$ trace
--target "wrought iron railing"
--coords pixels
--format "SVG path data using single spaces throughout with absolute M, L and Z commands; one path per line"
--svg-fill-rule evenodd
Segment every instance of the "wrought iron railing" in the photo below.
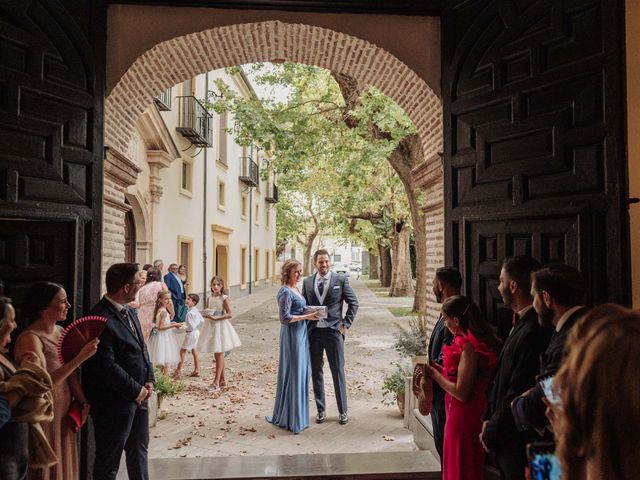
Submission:
M 278 187 L 273 181 L 269 181 L 267 185 L 267 191 L 265 197 L 265 201 L 269 203 L 277 203 L 278 201 Z
M 167 111 L 171 110 L 171 99 L 172 87 L 164 91 L 159 93 L 154 99 L 157 106 L 160 111 Z
M 253 161 L 252 157 L 246 156 L 242 156 L 240 159 L 240 173 L 239 180 L 246 184 L 250 186 L 259 186 L 259 167 L 257 163 Z
M 190 140 L 193 145 L 201 147 L 210 147 L 213 143 L 213 117 L 202 104 L 194 96 L 177 96 L 179 110 L 177 131 Z

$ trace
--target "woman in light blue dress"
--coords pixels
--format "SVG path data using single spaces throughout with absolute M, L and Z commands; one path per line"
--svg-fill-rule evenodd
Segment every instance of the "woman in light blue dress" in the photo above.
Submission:
M 310 374 L 309 357 L 309 348 L 307 332 L 307 320 L 318 320 L 318 314 L 314 312 L 304 315 L 305 300 L 297 287 L 302 273 L 300 261 L 292 260 L 287 260 L 282 267 L 281 278 L 282 287 L 277 294 L 277 299 L 279 307 L 279 317 L 281 322 L 279 363 L 275 404 L 272 416 L 266 417 L 267 421 L 282 428 L 286 428 L 296 434 L 309 426 L 309 378 Z

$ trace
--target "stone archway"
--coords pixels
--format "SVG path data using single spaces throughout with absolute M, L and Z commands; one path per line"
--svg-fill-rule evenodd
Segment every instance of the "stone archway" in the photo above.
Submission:
M 395 56 L 372 43 L 341 32 L 310 25 L 277 21 L 264 21 L 223 26 L 184 35 L 159 43 L 141 55 L 137 59 L 117 83 L 105 101 L 105 141 L 110 150 L 126 155 L 131 136 L 138 118 L 159 93 L 187 79 L 212 70 L 255 62 L 288 61 L 318 66 L 356 79 L 362 90 L 374 85 L 399 104 L 413 121 L 419 135 L 425 162 L 414 170 L 416 182 L 428 194 L 429 202 L 424 211 L 429 226 L 427 235 L 428 267 L 430 275 L 444 261 L 443 226 L 443 179 L 441 162 L 439 154 L 442 150 L 442 107 L 440 99 L 425 81 Z M 105 208 L 105 217 L 109 218 L 109 211 Z M 435 304 L 429 304 L 434 312 Z

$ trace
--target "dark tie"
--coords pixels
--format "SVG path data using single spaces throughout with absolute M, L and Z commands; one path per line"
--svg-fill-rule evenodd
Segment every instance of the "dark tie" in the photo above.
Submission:
M 131 330 L 136 338 L 137 340 L 137 333 L 132 319 L 130 315 L 129 314 L 128 309 L 124 308 L 121 311 L 121 313 L 128 321 Z
M 324 290 L 324 280 L 325 279 L 321 278 L 318 285 L 318 291 L 320 295 L 322 295 Z
M 514 312 L 513 314 L 512 321 L 512 325 L 514 328 L 517 324 L 520 318 L 520 316 L 518 313 Z

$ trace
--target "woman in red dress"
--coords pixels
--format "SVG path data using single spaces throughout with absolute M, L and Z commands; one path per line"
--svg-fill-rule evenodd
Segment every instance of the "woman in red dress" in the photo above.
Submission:
M 477 306 L 470 300 L 463 296 L 454 296 L 447 299 L 441 307 L 447 328 L 454 334 L 453 344 L 443 347 L 443 366 L 441 370 L 433 367 L 428 367 L 432 377 L 445 391 L 445 401 L 446 417 L 442 466 L 443 480 L 480 480 L 484 478 L 483 467 L 485 460 L 485 454 L 479 439 L 481 428 L 481 418 L 486 405 L 486 392 L 491 374 L 497 363 L 500 344 L 492 326 L 483 318 Z

